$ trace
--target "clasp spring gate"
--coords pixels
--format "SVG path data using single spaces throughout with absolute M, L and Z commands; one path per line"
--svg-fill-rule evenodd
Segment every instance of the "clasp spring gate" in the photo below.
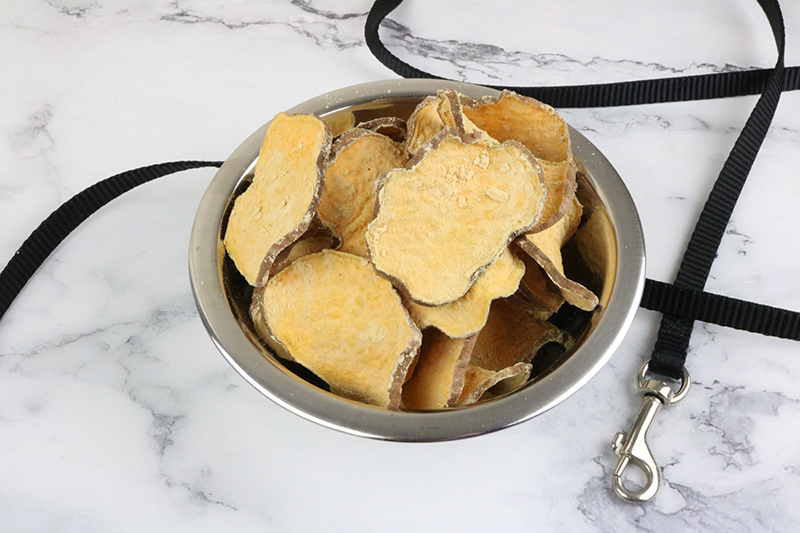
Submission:
M 617 465 L 613 473 L 612 483 L 615 493 L 623 500 L 635 503 L 643 503 L 653 498 L 658 490 L 659 482 L 658 467 L 647 445 L 647 435 L 655 417 L 662 407 L 666 407 L 683 399 L 688 391 L 691 382 L 689 374 L 684 367 L 682 380 L 678 391 L 674 392 L 669 383 L 658 379 L 645 379 L 650 362 L 645 362 L 637 374 L 637 385 L 643 398 L 641 407 L 627 434 L 620 432 L 615 435 L 612 441 L 612 448 L 619 458 Z M 646 480 L 642 490 L 633 490 L 626 488 L 623 473 L 630 464 L 636 465 L 645 475 Z

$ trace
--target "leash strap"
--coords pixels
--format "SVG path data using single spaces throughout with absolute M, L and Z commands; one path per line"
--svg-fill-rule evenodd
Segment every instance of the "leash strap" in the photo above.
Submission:
M 709 99 L 759 94 L 763 92 L 773 69 L 753 69 L 749 70 L 602 84 L 555 86 L 533 86 L 484 85 L 498 90 L 509 89 L 525 96 L 532 97 L 557 108 L 609 107 Z M 368 14 L 365 26 L 365 40 L 370 50 L 379 61 L 403 78 L 444 78 L 422 71 L 404 62 L 395 56 L 384 46 L 379 36 L 379 28 L 382 21 L 401 4 L 403 0 L 377 0 Z M 800 66 L 785 68 L 784 90 L 800 90 Z
M 181 171 L 205 167 L 220 167 L 223 162 L 200 161 L 180 161 L 152 165 L 124 172 L 101 181 L 80 192 L 63 204 L 44 220 L 24 242 L 0 274 L 0 320 L 25 285 L 47 258 L 68 235 L 91 215 L 114 199 L 138 186 L 158 178 Z

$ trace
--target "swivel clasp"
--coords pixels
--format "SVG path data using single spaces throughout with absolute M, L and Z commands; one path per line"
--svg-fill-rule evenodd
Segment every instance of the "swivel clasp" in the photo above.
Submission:
M 647 438 L 649 430 L 659 410 L 683 399 L 688 391 L 691 381 L 688 373 L 684 368 L 682 381 L 677 392 L 673 392 L 672 388 L 668 382 L 657 379 L 646 379 L 649 363 L 647 361 L 640 369 L 637 375 L 637 384 L 643 399 L 640 409 L 627 434 L 620 432 L 615 435 L 612 441 L 612 448 L 620 459 L 613 473 L 612 483 L 615 493 L 626 502 L 643 503 L 653 498 L 658 490 L 659 482 L 658 467 L 648 447 Z M 626 488 L 623 473 L 631 463 L 639 468 L 645 475 L 645 484 L 641 490 L 633 490 Z

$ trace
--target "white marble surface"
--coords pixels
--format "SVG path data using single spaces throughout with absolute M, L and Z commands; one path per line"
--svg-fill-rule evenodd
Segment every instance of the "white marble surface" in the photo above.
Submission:
M 649 441 L 666 478 L 655 501 L 643 507 L 620 502 L 610 490 L 610 473 L 617 461 L 608 444 L 614 432 L 626 429 L 639 404 L 631 378 L 652 347 L 659 315 L 641 309 L 628 336 L 609 364 L 581 391 L 539 418 L 488 436 L 439 444 L 386 443 L 345 435 L 310 423 L 269 402 L 232 370 L 211 343 L 197 315 L 188 284 L 187 245 L 195 208 L 214 171 L 206 168 L 166 178 L 128 194 L 96 214 L 54 253 L 0 323 L 0 528 L 1 532 L 234 531 L 797 531 L 800 509 L 800 344 L 703 324 L 695 326 L 688 366 L 696 383 L 687 400 L 660 414 Z M 322 92 L 361 82 L 397 77 L 371 57 L 361 37 L 369 0 L 294 0 L 8 0 L 0 5 L 0 260 L 3 266 L 35 226 L 63 201 L 94 182 L 129 168 L 178 159 L 224 159 L 244 138 L 279 111 Z M 600 82 L 773 65 L 776 55 L 767 23 L 754 0 L 508 2 L 407 0 L 382 31 L 388 44 L 411 64 L 465 81 L 546 84 Z M 648 249 L 647 276 L 669 282 L 708 190 L 756 99 L 747 98 L 609 109 L 564 110 L 563 115 L 603 151 L 624 178 L 641 212 Z M 799 239 L 800 93 L 785 94 L 714 266 L 708 290 L 800 310 L 800 244 Z M 788 64 L 800 64 L 800 1 L 784 0 Z

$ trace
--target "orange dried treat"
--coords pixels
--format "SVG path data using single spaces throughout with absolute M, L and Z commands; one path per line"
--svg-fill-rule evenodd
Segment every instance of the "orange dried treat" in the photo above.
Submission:
M 381 117 L 358 124 L 357 128 L 373 131 L 386 136 L 397 142 L 401 143 L 405 141 L 407 130 L 407 125 L 405 121 L 396 117 Z
M 560 289 L 553 282 L 538 263 L 528 254 L 518 248 L 520 252 L 517 256 L 525 264 L 525 272 L 520 284 L 519 294 L 527 303 L 526 307 L 539 319 L 546 320 L 553 314 L 559 310 L 565 301 L 564 297 Z
M 466 337 L 480 330 L 486 322 L 491 301 L 499 297 L 509 296 L 517 290 L 525 270 L 524 262 L 516 257 L 506 248 L 495 262 L 483 272 L 464 296 L 452 302 L 436 306 L 426 306 L 407 301 L 407 307 L 414 321 L 421 329 L 430 326 L 434 326 L 447 335 L 454 338 Z
M 367 226 L 372 219 L 375 207 L 377 178 L 385 172 L 394 168 L 404 167 L 408 161 L 408 156 L 402 145 L 385 136 L 369 130 L 355 128 L 338 139 L 334 145 L 325 178 L 325 186 L 318 209 L 320 219 L 336 234 L 341 238 L 340 250 L 364 257 L 368 254 L 366 246 L 365 235 Z
M 438 112 L 439 100 L 438 96 L 428 96 L 419 103 L 412 113 L 407 123 L 407 130 L 406 149 L 412 155 L 417 153 L 423 145 L 437 134 L 444 129 L 445 125 Z
M 351 112 L 347 112 L 345 113 L 336 113 L 322 117 L 321 117 L 329 126 L 334 138 L 355 127 L 355 115 Z
M 281 112 L 270 123 L 257 162 L 252 184 L 236 200 L 228 221 L 224 242 L 228 253 L 248 283 L 255 286 L 260 276 L 265 279 L 277 254 L 304 233 L 314 216 L 323 185 L 324 165 L 331 143 L 331 134 L 327 125 L 314 115 L 289 115 Z
M 487 323 L 480 332 L 471 356 L 470 363 L 487 370 L 499 371 L 519 363 L 530 363 L 540 348 L 550 342 L 567 343 L 568 339 L 565 333 L 554 325 L 540 320 L 533 315 L 503 299 L 497 299 L 492 303 Z
M 275 276 L 262 288 L 255 291 L 251 315 L 260 332 L 280 344 L 291 357 L 329 384 L 332 392 L 345 397 L 392 409 L 400 408 L 401 388 L 421 343 L 421 333 L 411 320 L 390 283 L 376 274 L 369 262 L 364 258 L 336 251 L 327 250 L 300 258 Z
M 577 167 L 573 160 L 557 162 L 553 162 L 543 159 L 538 159 L 543 169 L 547 191 L 547 196 L 544 208 L 538 223 L 529 233 L 541 232 L 559 221 L 571 209 L 578 185 L 576 179 Z
M 296 241 L 280 252 L 274 261 L 270 270 L 269 277 L 273 276 L 301 257 L 322 251 L 322 250 L 335 248 L 340 242 L 322 222 L 316 217 L 312 222 L 308 230 Z
M 461 96 L 464 114 L 478 127 L 500 142 L 510 139 L 516 140 L 528 148 L 535 157 L 553 162 L 571 161 L 572 157 L 568 126 L 553 108 L 532 98 L 522 96 L 511 91 L 505 90 L 496 98 L 483 98 L 477 101 Z
M 544 202 L 545 192 L 541 167 L 524 147 L 511 141 L 502 144 L 464 143 L 447 128 L 439 134 L 413 159 L 408 169 L 395 169 L 386 173 L 379 184 L 376 214 L 367 231 L 367 245 L 376 268 L 397 282 L 412 300 L 427 305 L 438 305 L 454 301 L 464 295 L 482 272 L 498 258 L 511 239 L 535 225 Z
M 575 232 L 581 219 L 582 207 L 578 200 L 574 197 L 572 207 L 566 215 L 560 219 L 557 223 L 543 231 L 536 233 L 528 233 L 517 239 L 516 243 L 540 265 L 551 279 L 560 289 L 567 302 L 585 311 L 592 311 L 598 304 L 598 298 L 588 289 L 582 285 L 567 278 L 564 273 L 561 248 Z
M 486 142 L 497 142 L 486 133 L 480 129 L 464 115 L 461 102 L 461 96 L 456 91 L 449 89 L 444 89 L 437 92 L 437 95 L 428 97 L 418 104 L 408 121 L 408 137 L 406 145 L 407 149 L 412 155 L 417 153 L 423 146 L 427 142 L 444 129 L 449 127 L 464 142 L 469 144 L 478 140 Z
M 465 380 L 462 392 L 455 405 L 461 406 L 473 404 L 479 401 L 510 392 L 519 388 L 529 379 L 533 365 L 525 363 L 518 363 L 498 371 L 487 370 L 468 363 L 465 374 Z
M 492 143 L 498 143 L 495 139 L 475 125 L 470 119 L 465 116 L 461 102 L 461 96 L 456 91 L 449 89 L 438 90 L 437 96 L 439 100 L 437 109 L 440 117 L 445 127 L 449 127 L 454 129 L 465 143 L 471 143 L 479 140 L 483 142 Z
M 423 332 L 422 345 L 411 377 L 403 387 L 402 399 L 405 407 L 419 410 L 440 409 L 453 406 L 461 394 L 467 364 L 476 337 L 453 339 L 433 328 Z
M 553 108 L 534 99 L 522 96 L 506 89 L 496 98 L 485 98 L 477 101 L 461 96 L 463 104 L 463 113 L 478 127 L 500 141 L 513 139 L 525 145 L 540 162 L 544 170 L 548 192 L 548 196 L 544 211 L 537 226 L 531 231 L 540 231 L 552 225 L 569 210 L 577 187 L 575 179 L 577 167 L 573 160 L 568 126 Z

